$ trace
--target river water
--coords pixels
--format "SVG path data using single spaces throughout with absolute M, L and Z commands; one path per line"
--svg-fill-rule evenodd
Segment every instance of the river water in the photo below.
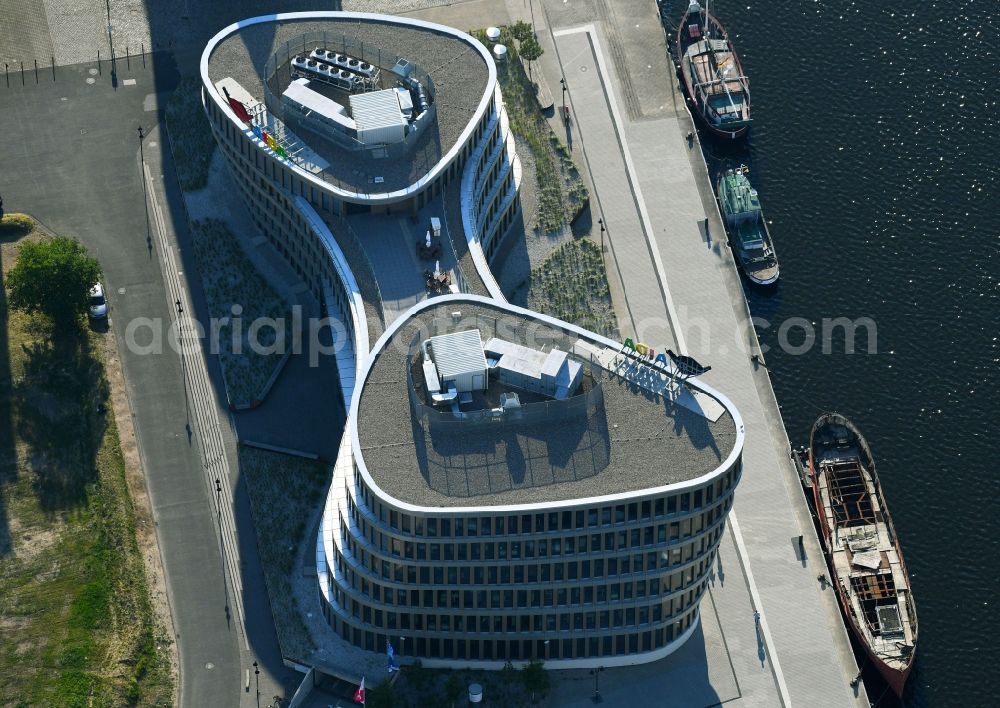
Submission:
M 729 2 L 711 4 L 732 35 L 750 80 L 754 122 L 748 142 L 734 151 L 704 141 L 713 170 L 745 162 L 761 196 L 781 265 L 781 282 L 773 292 L 748 291 L 752 314 L 768 321 L 758 329 L 792 444 L 807 444 L 810 425 L 822 410 L 837 410 L 855 421 L 869 440 L 913 580 L 920 627 L 918 658 L 903 705 L 995 706 L 994 680 L 1000 660 L 1000 470 L 997 429 L 1000 425 L 1000 216 L 997 177 L 1000 172 L 1000 15 L 998 3 L 969 0 L 889 3 L 786 0 Z M 865 328 L 855 337 L 855 354 L 846 353 L 844 335 L 833 336 L 826 353 L 822 345 L 823 318 L 871 318 L 878 335 L 869 347 Z M 816 344 L 803 347 L 806 322 L 815 327 Z M 781 336 L 780 327 L 804 317 Z

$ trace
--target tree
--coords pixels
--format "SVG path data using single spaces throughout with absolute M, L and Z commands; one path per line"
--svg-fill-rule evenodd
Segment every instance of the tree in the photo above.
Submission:
M 519 42 L 523 42 L 530 38 L 534 38 L 534 32 L 531 24 L 520 19 L 509 28 L 511 36 Z
M 366 698 L 366 705 L 370 708 L 393 708 L 397 703 L 397 698 L 390 679 L 385 679 L 378 684 L 367 691 Z
M 98 261 L 87 254 L 86 249 L 77 241 L 62 236 L 53 239 L 27 242 L 21 246 L 17 261 L 7 276 L 7 283 L 10 291 L 9 300 L 11 307 L 31 313 L 41 312 L 49 316 L 58 327 L 65 327 L 73 323 L 79 315 L 87 311 L 89 290 L 100 279 L 101 271 Z
M 519 53 L 521 57 L 528 62 L 529 80 L 531 79 L 531 63 L 539 58 L 543 53 L 543 49 L 533 35 L 529 35 L 528 37 L 520 41 L 519 48 Z
M 542 662 L 531 662 L 522 669 L 522 677 L 525 687 L 531 694 L 531 700 L 534 701 L 535 692 L 544 695 L 548 692 L 550 683 L 550 678 Z
M 453 708 L 455 703 L 461 696 L 463 692 L 463 686 L 461 681 L 456 673 L 452 672 L 449 675 L 444 688 L 447 700 L 452 707 Z

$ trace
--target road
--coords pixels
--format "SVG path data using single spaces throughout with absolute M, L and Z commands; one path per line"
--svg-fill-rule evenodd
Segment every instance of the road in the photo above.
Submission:
M 235 443 L 214 357 L 198 380 L 197 361 L 164 347 L 161 353 L 143 353 L 125 345 L 127 324 L 143 317 L 167 329 L 176 313 L 163 281 L 163 249 L 170 251 L 192 312 L 202 320 L 206 317 L 197 276 L 188 284 L 185 273 L 197 273 L 186 230 L 186 218 L 164 141 L 157 128 L 161 101 L 177 83 L 177 74 L 170 58 L 133 60 L 128 71 L 120 64 L 116 86 L 111 83 L 107 64 L 58 67 L 36 84 L 0 86 L 0 128 L 4 137 L 4 168 L 0 174 L 0 188 L 7 210 L 30 213 L 54 232 L 80 239 L 102 263 L 111 307 L 111 324 L 119 346 L 163 560 L 180 659 L 182 705 L 222 707 L 256 703 L 245 689 L 246 670 L 255 659 L 264 668 L 261 695 L 274 696 L 275 682 L 290 678 L 281 663 L 260 570 L 245 491 L 234 463 L 221 496 L 223 512 L 220 516 L 211 471 L 206 471 L 203 433 L 211 433 L 209 451 L 234 457 Z M 204 410 L 215 410 L 219 430 L 200 431 L 192 407 L 199 402 Z M 149 174 L 145 199 L 136 128 L 141 125 L 147 137 L 143 153 Z M 236 606 L 234 588 L 245 598 L 249 633 L 244 636 Z M 220 517 L 229 545 L 230 566 L 224 569 L 220 541 Z M 141 345 L 150 341 L 148 332 L 133 337 Z

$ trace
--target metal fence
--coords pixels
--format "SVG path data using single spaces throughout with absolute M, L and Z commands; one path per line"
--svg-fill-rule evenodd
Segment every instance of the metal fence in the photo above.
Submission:
M 553 399 L 523 404 L 515 408 L 488 408 L 466 411 L 434 408 L 421 400 L 422 382 L 418 385 L 413 379 L 412 368 L 414 356 L 407 357 L 407 375 L 408 391 L 412 412 L 422 425 L 436 430 L 450 426 L 461 426 L 463 430 L 485 427 L 497 428 L 510 425 L 529 428 L 541 425 L 550 426 L 577 420 L 585 420 L 603 407 L 603 390 L 601 384 L 592 378 L 589 373 L 584 373 L 583 392 L 562 400 Z M 514 386 L 512 392 L 518 392 Z
M 536 321 L 527 321 L 522 317 L 499 312 L 495 317 L 480 314 L 461 316 L 457 312 L 451 317 L 433 317 L 418 323 L 418 330 L 407 343 L 389 342 L 386 346 L 407 346 L 407 379 L 411 408 L 416 418 L 435 427 L 452 424 L 471 425 L 538 425 L 586 418 L 595 414 L 603 405 L 604 400 L 601 380 L 610 377 L 609 373 L 589 356 L 582 356 L 575 346 L 579 339 L 579 335 Z M 583 393 L 561 400 L 549 400 L 524 404 L 503 414 L 491 409 L 461 412 L 457 415 L 451 411 L 433 408 L 422 399 L 423 383 L 413 381 L 412 365 L 419 354 L 422 343 L 429 337 L 469 329 L 479 329 L 484 340 L 496 337 L 540 350 L 560 349 L 569 353 L 574 361 L 583 365 Z

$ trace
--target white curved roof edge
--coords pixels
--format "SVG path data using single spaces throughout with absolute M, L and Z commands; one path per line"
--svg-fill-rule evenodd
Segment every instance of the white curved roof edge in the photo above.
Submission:
M 245 27 L 271 22 L 332 19 L 341 20 L 362 20 L 422 28 L 446 34 L 468 43 L 479 52 L 487 66 L 489 76 L 486 89 L 475 112 L 455 144 L 425 175 L 405 189 L 379 194 L 367 194 L 345 190 L 299 167 L 293 162 L 288 162 L 289 166 L 303 178 L 335 195 L 373 204 L 389 203 L 412 196 L 437 177 L 457 156 L 467 143 L 492 99 L 496 82 L 496 67 L 490 52 L 475 38 L 463 31 L 437 23 L 385 14 L 335 11 L 304 11 L 265 15 L 244 19 L 224 28 L 211 38 L 203 51 L 200 62 L 200 74 L 204 86 L 212 90 L 214 86 L 209 77 L 208 68 L 211 55 L 219 43 L 231 34 Z M 245 126 L 215 89 L 207 92 L 223 112 L 240 130 Z
M 483 513 L 548 510 L 582 507 L 628 500 L 660 493 L 678 491 L 699 486 L 720 475 L 730 468 L 742 452 L 745 438 L 744 424 L 738 410 L 727 397 L 701 381 L 690 379 L 686 382 L 718 400 L 733 418 L 737 434 L 731 452 L 721 464 L 707 474 L 682 482 L 634 490 L 617 494 L 526 504 L 457 507 L 418 506 L 398 499 L 389 494 L 376 483 L 368 472 L 361 450 L 357 422 L 361 395 L 371 369 L 388 340 L 414 316 L 423 310 L 452 303 L 480 304 L 533 318 L 548 325 L 575 333 L 588 340 L 617 350 L 621 348 L 621 343 L 544 314 L 479 295 L 467 294 L 451 294 L 426 300 L 415 305 L 399 316 L 377 341 L 373 347 L 354 390 L 347 422 L 355 462 L 369 488 L 375 491 L 380 500 L 387 502 L 401 510 L 435 516 L 451 516 L 464 513 Z

